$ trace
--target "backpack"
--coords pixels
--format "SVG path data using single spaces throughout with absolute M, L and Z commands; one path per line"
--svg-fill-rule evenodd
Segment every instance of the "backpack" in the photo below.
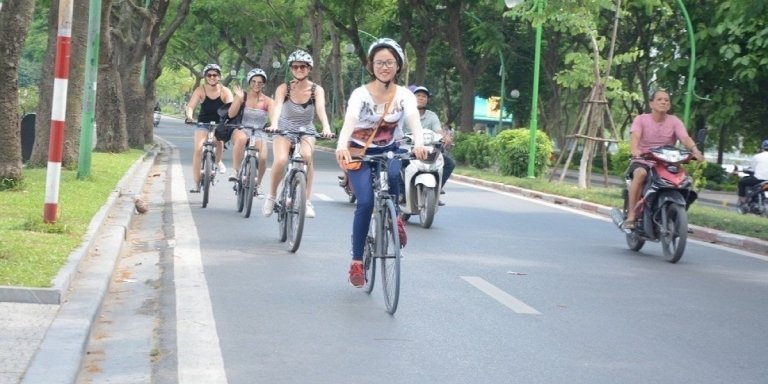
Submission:
M 228 116 L 228 111 L 231 105 L 231 102 L 223 105 L 217 110 L 220 117 L 219 123 L 215 129 L 214 134 L 217 139 L 225 143 L 230 140 L 235 127 L 231 125 L 239 125 L 242 120 L 242 116 L 247 98 L 247 93 L 244 93 L 244 98 L 239 111 L 237 115 L 230 119 Z

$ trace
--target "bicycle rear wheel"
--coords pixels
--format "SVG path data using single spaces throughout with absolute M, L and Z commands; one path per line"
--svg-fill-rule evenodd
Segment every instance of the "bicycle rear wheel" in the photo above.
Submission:
M 306 175 L 302 172 L 296 172 L 290 179 L 288 187 L 288 198 L 290 201 L 286 208 L 287 214 L 286 221 L 286 225 L 288 233 L 288 250 L 294 253 L 298 249 L 302 238 L 306 206 Z
M 394 204 L 391 199 L 387 199 L 379 223 L 383 225 L 379 230 L 379 255 L 381 262 L 381 276 L 385 302 L 388 313 L 394 314 L 398 307 L 400 290 L 400 266 L 401 256 L 400 241 L 397 226 L 397 215 Z
M 363 257 L 363 265 L 365 273 L 366 282 L 363 288 L 366 293 L 371 293 L 375 284 L 376 269 L 375 248 L 376 225 L 377 217 L 375 214 L 371 219 L 371 220 L 368 234 L 365 241 Z
M 210 186 L 212 181 L 213 165 L 213 158 L 211 152 L 205 151 L 202 161 L 202 168 L 203 172 L 202 179 L 202 193 L 203 191 L 202 207 L 205 208 L 207 207 L 209 199 L 209 194 Z
M 247 162 L 245 164 L 245 170 L 243 173 L 243 179 L 241 180 L 243 183 L 243 193 L 245 206 L 244 209 L 244 217 L 249 218 L 251 213 L 256 184 L 257 162 L 255 157 L 249 157 Z

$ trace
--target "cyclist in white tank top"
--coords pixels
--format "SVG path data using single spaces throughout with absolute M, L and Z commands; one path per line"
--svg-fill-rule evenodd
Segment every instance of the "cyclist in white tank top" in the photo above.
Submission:
M 234 100 L 230 106 L 228 114 L 235 122 L 239 120 L 242 126 L 263 128 L 266 124 L 274 103 L 271 98 L 263 94 L 262 90 L 268 79 L 266 73 L 258 68 L 254 68 L 247 74 L 246 79 L 250 87 L 246 94 L 239 86 L 233 87 L 234 95 Z M 233 132 L 231 139 L 233 143 L 232 171 L 228 180 L 236 181 L 240 165 L 242 161 L 250 132 L 249 130 L 238 129 Z M 260 139 L 256 141 L 255 146 L 259 152 L 257 183 L 257 196 L 263 197 L 261 193 L 261 183 L 266 170 L 267 155 L 266 132 L 260 131 L 255 133 Z
M 325 108 L 325 92 L 321 86 L 310 81 L 309 75 L 313 66 L 313 60 L 310 54 L 301 50 L 297 50 L 290 55 L 287 61 L 294 79 L 289 83 L 278 86 L 275 93 L 275 101 L 271 116 L 272 125 L 270 129 L 277 131 L 283 130 L 294 131 L 304 128 L 314 130 L 313 120 L 316 115 L 322 127 L 322 134 L 325 138 L 333 136 L 328 120 Z M 279 135 L 273 135 L 273 163 L 271 168 L 270 187 L 263 209 L 263 215 L 269 217 L 272 213 L 277 188 L 283 176 L 288 160 L 291 144 L 291 139 Z M 315 217 L 315 211 L 311 202 L 313 174 L 313 154 L 315 139 L 311 136 L 303 136 L 302 150 L 301 154 L 307 164 L 307 202 L 305 217 L 310 218 Z

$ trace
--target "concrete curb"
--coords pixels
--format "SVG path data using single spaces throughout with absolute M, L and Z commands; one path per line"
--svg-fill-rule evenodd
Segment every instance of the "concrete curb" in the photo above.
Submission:
M 58 296 L 61 300 L 60 308 L 25 373 L 21 383 L 30 383 L 69 384 L 76 381 L 90 334 L 91 328 L 99 312 L 102 301 L 108 289 L 114 269 L 126 239 L 126 232 L 134 216 L 134 208 L 133 195 L 140 193 L 146 179 L 155 161 L 159 147 L 157 144 L 132 166 L 118 184 L 117 188 L 93 220 L 87 234 L 90 238 L 70 256 L 70 261 L 55 280 L 60 283 Z
M 91 220 L 84 236 L 82 244 L 70 254 L 66 262 L 52 281 L 50 288 L 37 288 L 6 286 L 0 286 L 0 302 L 32 303 L 41 304 L 61 304 L 63 297 L 69 289 L 73 278 L 85 256 L 93 249 L 97 233 L 101 230 L 111 211 L 118 203 L 120 197 L 131 193 L 132 182 L 143 172 L 148 173 L 150 167 L 146 167 L 147 163 L 152 164 L 156 155 L 157 147 L 154 147 L 134 163 L 120 180 L 115 189 L 108 197 L 106 202 Z M 141 178 L 142 182 L 138 187 L 140 189 L 146 176 Z
M 548 194 L 505 184 L 478 179 L 455 174 L 450 177 L 455 180 L 471 184 L 478 185 L 545 201 L 555 204 L 562 205 L 605 216 L 610 218 L 610 212 L 612 208 L 571 198 Z M 689 225 L 693 232 L 690 237 L 701 241 L 735 247 L 754 252 L 768 254 L 768 242 L 760 239 L 739 235 L 704 227 L 693 225 Z

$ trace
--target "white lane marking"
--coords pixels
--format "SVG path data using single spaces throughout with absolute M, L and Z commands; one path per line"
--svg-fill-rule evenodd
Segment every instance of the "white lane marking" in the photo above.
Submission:
M 335 200 L 331 197 L 325 194 L 319 193 L 314 193 L 313 195 L 317 198 L 323 201 L 331 202 Z
M 464 280 L 492 298 L 519 314 L 527 314 L 536 315 L 541 314 L 540 312 L 485 280 L 476 276 L 459 276 Z
M 174 278 L 176 301 L 177 362 L 178 384 L 199 383 L 227 384 L 227 380 L 206 279 L 202 263 L 198 235 L 187 197 L 186 186 L 177 148 L 173 147 L 172 179 L 173 213 L 173 220 L 175 228 L 174 269 Z

